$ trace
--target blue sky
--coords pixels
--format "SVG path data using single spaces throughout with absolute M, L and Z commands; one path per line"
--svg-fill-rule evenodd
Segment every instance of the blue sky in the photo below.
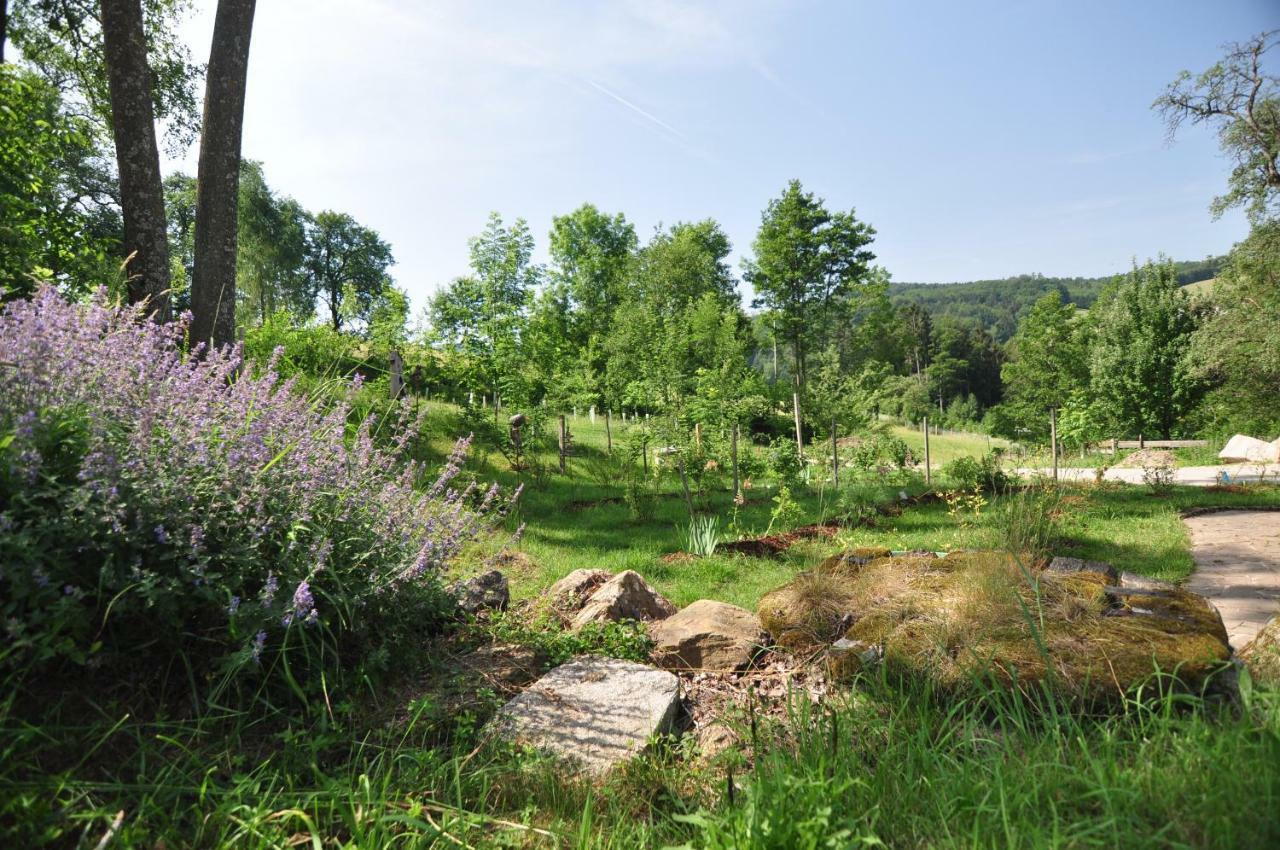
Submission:
M 432 291 L 467 269 L 467 239 L 480 231 L 490 210 L 530 221 L 543 260 L 550 219 L 587 201 L 629 217 L 644 240 L 659 223 L 715 217 L 731 236 L 737 259 L 749 252 L 762 209 L 795 176 L 834 207 L 851 208 L 878 229 L 875 251 L 895 280 L 933 282 L 997 277 L 1035 271 L 1050 275 L 1104 275 L 1162 251 L 1182 260 L 1222 252 L 1246 233 L 1243 216 L 1234 213 L 1212 222 L 1207 208 L 1229 173 L 1211 132 L 1189 127 L 1171 147 L 1150 104 L 1180 69 L 1203 70 L 1221 54 L 1220 45 L 1280 24 L 1275 0 L 1214 0 L 1210 2 L 719 2 L 442 2 L 415 0 L 277 0 L 259 4 L 251 57 L 243 154 L 263 161 L 269 183 L 311 208 L 349 212 L 391 241 L 398 261 L 394 275 L 420 308 Z M 185 33 L 199 58 L 207 55 L 213 0 L 200 0 Z M 194 170 L 195 151 L 170 167 Z

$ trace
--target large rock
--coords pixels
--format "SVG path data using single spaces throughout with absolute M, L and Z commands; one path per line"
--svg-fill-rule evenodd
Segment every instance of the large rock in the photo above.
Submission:
M 637 663 L 598 657 L 582 657 L 554 669 L 505 705 L 499 712 L 495 722 L 502 735 L 560 757 L 588 773 L 601 775 L 617 764 L 641 751 L 654 736 L 671 729 L 679 706 L 679 682 L 672 673 Z
M 1280 461 L 1280 446 L 1276 443 L 1271 443 L 1249 436 L 1237 434 L 1230 439 L 1224 448 L 1219 454 L 1219 459 L 1229 463 L 1234 462 L 1275 462 Z
M 1280 687 L 1280 615 L 1271 618 L 1252 640 L 1239 651 L 1238 655 L 1255 681 L 1273 687 Z
M 600 586 L 588 599 L 586 603 L 571 620 L 570 626 L 575 631 L 590 623 L 626 620 L 648 621 L 664 619 L 675 613 L 675 606 L 659 594 L 636 572 L 628 570 L 618 574 Z
M 506 577 L 499 570 L 491 570 L 473 578 L 450 585 L 447 590 L 455 599 L 460 609 L 473 615 L 487 609 L 496 610 L 504 610 L 509 603 L 509 589 Z
M 652 657 L 657 664 L 668 669 L 689 670 L 732 671 L 747 667 L 764 643 L 764 635 L 757 615 L 739 607 L 712 600 L 699 600 L 667 618 L 652 624 L 648 633 L 655 643 Z
M 1228 671 L 1231 652 L 1223 622 L 1211 602 L 1176 586 L 1148 581 L 1115 584 L 1105 571 L 1090 569 L 1045 571 L 1029 575 L 1008 555 L 996 552 L 962 552 L 936 558 L 897 556 L 857 566 L 852 560 L 831 561 L 761 598 L 761 622 L 779 641 L 814 649 L 825 641 L 836 667 L 863 668 L 869 653 L 878 647 L 884 664 L 897 674 L 930 679 L 943 690 L 983 692 L 983 681 L 1015 687 L 1031 695 L 1042 695 L 1046 688 L 1061 699 L 1088 705 L 1119 705 L 1122 696 L 1161 671 L 1190 692 L 1216 685 Z M 832 647 L 835 630 L 847 641 Z
M 577 613 L 596 590 L 614 575 L 604 570 L 592 569 L 577 569 L 556 582 L 549 589 L 546 597 L 551 608 L 562 616 L 568 618 Z

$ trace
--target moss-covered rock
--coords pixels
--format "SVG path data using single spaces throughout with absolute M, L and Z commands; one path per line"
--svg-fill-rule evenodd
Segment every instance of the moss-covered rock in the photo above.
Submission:
M 1007 554 L 992 552 L 956 552 L 940 558 L 913 555 L 875 558 L 834 557 L 760 599 L 761 622 L 784 647 L 817 647 L 842 637 L 858 647 L 880 647 L 891 670 L 904 674 L 926 676 L 943 687 L 959 691 L 999 683 L 1039 695 L 1048 692 L 1089 703 L 1112 701 L 1150 679 L 1158 671 L 1173 675 L 1165 681 L 1193 690 L 1202 688 L 1230 657 L 1227 635 L 1215 608 L 1202 598 L 1174 586 L 1133 588 L 1114 583 L 1109 571 L 1048 572 L 1032 570 Z M 835 666 L 848 669 L 852 655 Z
M 1271 687 L 1280 688 L 1280 615 L 1271 618 L 1253 639 L 1240 650 L 1239 657 L 1248 669 L 1255 682 Z

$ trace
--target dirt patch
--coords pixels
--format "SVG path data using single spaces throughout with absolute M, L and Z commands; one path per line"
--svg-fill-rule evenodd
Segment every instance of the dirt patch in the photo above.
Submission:
M 1176 457 L 1171 451 L 1159 449 L 1142 449 L 1133 452 L 1113 465 L 1118 468 L 1174 467 L 1176 463 Z
M 693 562 L 697 560 L 697 556 L 687 552 L 680 551 L 667 554 L 660 558 L 661 563 L 670 565 L 675 564 L 685 564 Z
M 737 553 L 757 557 L 775 557 L 801 540 L 812 539 L 832 539 L 844 525 L 838 521 L 830 521 L 826 523 L 804 526 L 782 534 L 764 536 L 718 544 L 717 552 Z

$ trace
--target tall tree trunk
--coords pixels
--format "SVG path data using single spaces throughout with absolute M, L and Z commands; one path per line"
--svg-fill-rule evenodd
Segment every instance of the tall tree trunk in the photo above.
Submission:
M 194 252 L 195 266 L 192 284 L 192 342 L 206 342 L 216 348 L 234 341 L 235 321 L 238 193 L 243 119 L 250 41 L 256 0 L 218 0 L 208 70 L 197 181 L 196 226 Z
M 133 257 L 128 266 L 128 298 L 131 303 L 146 301 L 158 322 L 170 318 L 170 270 L 163 191 L 156 137 L 152 95 L 152 73 L 149 66 L 140 0 L 102 0 L 101 11 L 105 63 L 107 71 L 124 225 L 124 253 Z
M 8 12 L 8 0 L 0 0 L 0 64 L 5 63 L 4 49 L 7 36 Z

